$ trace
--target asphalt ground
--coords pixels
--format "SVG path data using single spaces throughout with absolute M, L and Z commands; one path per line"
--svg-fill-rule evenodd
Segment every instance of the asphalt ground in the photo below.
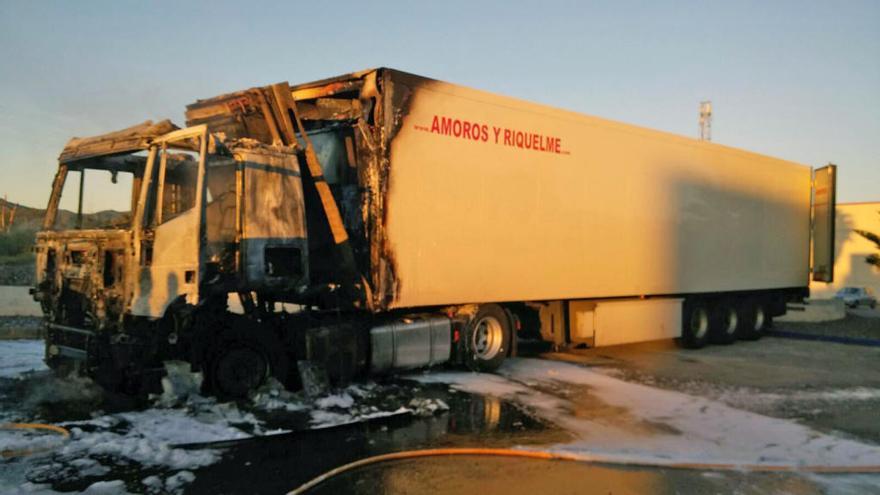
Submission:
M 267 427 L 287 427 L 291 433 L 226 442 L 211 446 L 192 445 L 189 449 L 221 449 L 220 461 L 192 470 L 194 479 L 177 490 L 184 493 L 283 493 L 334 467 L 373 455 L 423 448 L 474 447 L 551 449 L 586 442 L 588 447 L 613 451 L 626 441 L 656 443 L 662 458 L 667 439 L 671 455 L 689 442 L 687 428 L 673 421 L 645 421 L 659 405 L 648 400 L 626 407 L 610 404 L 592 385 L 561 380 L 537 381 L 517 375 L 516 366 L 548 366 L 551 374 L 581 369 L 624 386 L 639 385 L 644 393 L 670 394 L 665 400 L 680 400 L 683 408 L 696 401 L 718 410 L 755 413 L 751 419 L 770 436 L 778 425 L 803 426 L 811 432 L 803 447 L 806 453 L 812 438 L 823 436 L 880 450 L 880 347 L 771 337 L 756 341 L 687 351 L 668 341 L 554 353 L 539 345 L 521 347 L 527 356 L 499 375 L 485 376 L 439 370 L 401 378 L 391 378 L 379 383 L 379 389 L 401 395 L 400 404 L 390 402 L 385 409 L 392 410 L 415 396 L 443 400 L 450 408 L 427 416 L 399 415 L 319 430 L 310 430 L 307 423 L 282 412 L 264 418 Z M 880 493 L 880 475 L 816 475 L 804 473 L 717 472 L 713 471 L 480 457 L 419 459 L 377 464 L 346 473 L 319 485 L 313 493 L 642 493 Z M 65 459 L 52 455 L 19 462 L 16 468 L 28 479 L 59 492 L 80 492 L 101 481 L 123 480 L 126 491 L 156 493 L 142 483 L 146 473 L 134 464 L 99 458 L 110 467 L 106 474 L 79 478 L 50 475 Z M 49 417 L 44 406 L 19 394 L 29 384 L 27 379 L 0 383 L 0 401 L 5 409 L 33 406 L 36 416 L 56 422 L 84 418 L 91 414 L 82 407 L 108 410 L 108 402 L 90 394 L 86 406 L 69 407 L 53 399 Z M 856 311 L 837 323 L 776 323 L 779 332 L 872 337 L 880 321 L 873 314 Z M 728 423 L 718 423 L 731 431 L 717 435 L 719 444 L 748 433 L 751 426 Z M 501 387 L 467 390 L 454 382 L 467 383 L 492 382 Z M 613 435 L 600 435 L 600 442 L 591 441 L 591 429 L 609 427 Z M 155 468 L 147 474 L 164 475 Z M 764 431 L 751 432 L 760 439 Z
M 738 342 L 729 346 L 711 346 L 698 350 L 682 349 L 668 341 L 549 354 L 544 357 L 610 369 L 625 380 L 721 401 L 731 406 L 774 417 L 791 419 L 821 431 L 841 433 L 880 444 L 880 347 L 795 339 L 770 336 L 754 342 Z M 844 321 L 823 323 L 776 323 L 774 330 L 791 334 L 850 336 L 854 338 L 871 337 L 880 339 L 880 319 L 850 313 Z

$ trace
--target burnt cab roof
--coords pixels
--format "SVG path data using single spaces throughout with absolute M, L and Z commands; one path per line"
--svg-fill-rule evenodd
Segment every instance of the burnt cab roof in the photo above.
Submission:
M 97 136 L 81 138 L 72 138 L 66 144 L 59 157 L 59 163 L 68 165 L 72 169 L 76 169 L 76 163 L 95 158 L 125 154 L 146 149 L 153 139 L 178 129 L 178 127 L 166 119 L 156 123 L 149 120 L 137 125 L 117 131 Z

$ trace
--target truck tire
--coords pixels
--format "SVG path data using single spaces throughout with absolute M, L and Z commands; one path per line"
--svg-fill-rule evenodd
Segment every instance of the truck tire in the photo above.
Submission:
M 274 376 L 283 383 L 287 381 L 288 361 L 281 344 L 270 331 L 244 318 L 235 318 L 231 327 L 220 334 L 209 352 L 210 356 L 206 372 L 206 383 L 209 392 L 223 399 L 239 399 L 246 398 L 248 394 L 263 385 L 270 376 Z
M 772 323 L 772 318 L 769 314 L 766 304 L 760 300 L 750 300 L 744 303 L 742 312 L 743 320 L 739 335 L 739 339 L 753 341 L 762 338 Z
M 698 349 L 704 347 L 708 343 L 708 339 L 710 327 L 710 315 L 709 306 L 703 301 L 694 299 L 692 300 L 686 300 L 683 307 L 682 330 L 680 342 L 683 347 L 691 349 Z
M 733 343 L 737 340 L 742 323 L 742 319 L 740 305 L 734 301 L 728 300 L 722 300 L 713 305 L 709 336 L 711 342 L 715 344 L 728 345 Z
M 463 341 L 464 355 L 464 362 L 469 370 L 482 372 L 491 372 L 497 369 L 503 362 L 511 347 L 512 334 L 510 321 L 504 309 L 494 303 L 480 306 L 477 312 L 467 325 Z
M 249 345 L 243 342 L 235 342 L 218 352 L 212 361 L 209 376 L 214 394 L 221 399 L 239 399 L 247 397 L 248 393 L 262 385 L 268 377 L 269 373 L 268 357 L 262 350 Z

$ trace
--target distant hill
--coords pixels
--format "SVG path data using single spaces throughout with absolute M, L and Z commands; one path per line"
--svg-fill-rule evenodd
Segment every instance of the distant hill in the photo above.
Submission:
M 29 229 L 31 228 L 38 229 L 42 222 L 43 215 L 45 210 L 27 207 L 10 202 L 0 198 L 0 212 L 5 212 L 7 223 L 9 219 L 10 211 L 15 207 L 15 213 L 13 227 L 17 229 L 20 228 Z M 1 225 L 6 222 L 0 222 Z
M 12 208 L 16 208 L 12 230 L 23 230 L 36 231 L 41 229 L 46 209 L 33 208 L 0 199 L 0 212 L 5 205 L 7 213 L 7 219 Z M 95 228 L 126 223 L 130 216 L 128 212 L 121 212 L 110 210 L 106 210 L 93 213 L 84 213 L 83 218 L 83 228 Z M 58 228 L 65 229 L 74 227 L 76 223 L 76 213 L 71 211 L 62 209 L 58 212 L 57 223 Z
M 16 208 L 11 228 L 7 229 L 0 228 L 0 285 L 29 285 L 33 283 L 33 267 L 34 257 L 32 251 L 35 233 L 41 229 L 45 210 L 20 205 L 0 199 L 0 213 L 5 212 L 5 220 L 0 223 L 0 227 L 9 223 L 11 209 Z M 104 228 L 114 225 L 125 225 L 129 223 L 130 213 L 113 211 L 103 211 L 83 215 L 83 228 Z M 76 213 L 66 210 L 60 210 L 57 219 L 57 226 L 61 229 L 73 228 L 76 223 Z

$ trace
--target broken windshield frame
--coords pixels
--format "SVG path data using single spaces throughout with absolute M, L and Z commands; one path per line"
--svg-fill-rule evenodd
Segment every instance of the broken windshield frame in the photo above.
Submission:
M 45 230 L 102 230 L 131 228 L 131 213 L 136 205 L 136 200 L 145 161 L 144 156 L 130 155 L 124 156 L 92 158 L 59 166 L 43 225 Z M 64 202 L 75 201 L 75 207 L 62 208 Z M 89 197 L 90 191 L 101 191 L 100 196 Z M 90 207 L 94 200 L 100 201 L 100 207 Z
M 132 216 L 138 204 L 141 186 L 150 147 L 142 145 L 137 147 L 129 148 L 122 155 L 118 152 L 72 159 L 61 163 L 55 177 L 49 203 L 43 222 L 43 230 L 89 230 L 132 229 Z M 176 151 L 175 157 L 195 153 L 196 157 L 200 152 L 200 137 L 176 130 L 156 138 L 152 143 L 161 145 L 164 149 Z M 89 195 L 92 190 L 111 191 L 121 181 L 124 185 L 128 185 L 125 204 L 118 201 L 112 208 L 100 208 L 89 213 Z M 194 175 L 177 172 L 176 182 L 187 182 L 184 176 Z M 105 178 L 110 178 L 108 183 L 94 187 Z M 170 214 L 175 216 L 186 209 L 177 208 L 178 212 Z M 168 128 L 177 129 L 172 124 L 168 123 Z M 72 200 L 75 207 L 71 205 L 64 206 Z M 106 200 L 106 195 L 102 195 L 101 200 Z M 105 177 L 102 171 L 110 174 Z M 107 184 L 112 184 L 108 190 Z M 73 210 L 72 217 L 69 210 Z

